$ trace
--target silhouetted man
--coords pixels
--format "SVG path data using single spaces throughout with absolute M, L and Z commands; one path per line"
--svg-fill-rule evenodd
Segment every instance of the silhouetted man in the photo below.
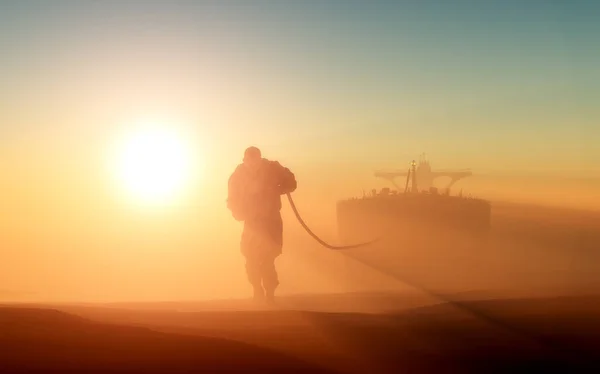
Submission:
M 255 147 L 250 147 L 245 150 L 243 163 L 238 166 L 230 177 L 228 183 L 228 194 L 227 205 L 236 221 L 245 221 L 241 241 L 241 252 L 245 256 L 247 277 L 253 287 L 255 300 L 262 300 L 266 297 L 267 301 L 273 302 L 275 290 L 279 284 L 278 275 L 276 271 L 274 261 L 282 252 L 282 242 L 283 226 L 280 212 L 281 206 L 281 195 L 294 191 L 297 187 L 297 182 L 293 173 L 276 161 L 271 161 L 263 158 L 259 149 Z

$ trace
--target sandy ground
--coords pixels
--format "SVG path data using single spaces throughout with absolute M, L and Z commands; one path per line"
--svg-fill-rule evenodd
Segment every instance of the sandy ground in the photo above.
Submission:
M 176 373 L 201 372 L 460 373 L 521 372 L 600 372 L 600 213 L 557 210 L 501 204 L 494 206 L 493 232 L 486 244 L 462 245 L 439 238 L 439 245 L 406 252 L 411 243 L 396 248 L 375 250 L 371 248 L 334 254 L 346 262 L 346 275 L 355 282 L 361 282 L 359 273 L 368 267 L 401 285 L 393 290 L 281 296 L 276 307 L 266 308 L 246 300 L 221 300 L 202 302 L 115 303 L 111 304 L 6 304 L 0 308 L 0 372 L 98 372 Z
M 426 301 L 410 295 L 387 294 L 388 305 L 397 312 L 373 313 L 310 311 L 280 307 L 276 309 L 261 309 L 246 301 L 238 301 L 234 312 L 226 302 L 219 311 L 219 303 L 165 303 L 133 305 L 88 306 L 7 306 L 0 309 L 0 371 L 4 373 L 17 372 L 137 372 L 141 373 L 212 372 L 322 372 L 355 373 L 512 372 L 516 371 L 545 372 L 551 369 L 567 372 L 589 372 L 600 368 L 600 296 L 509 299 L 480 301 L 472 300 L 418 307 L 406 306 Z M 372 297 L 376 301 L 384 295 L 330 295 L 331 309 L 335 309 L 336 300 L 358 298 L 361 303 Z M 328 307 L 318 296 L 305 296 L 301 302 L 307 305 L 314 301 L 324 310 Z

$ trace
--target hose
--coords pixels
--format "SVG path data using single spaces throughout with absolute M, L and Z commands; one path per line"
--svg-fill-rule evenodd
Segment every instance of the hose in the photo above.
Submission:
M 379 241 L 381 237 L 374 239 L 370 241 L 351 245 L 337 246 L 332 245 L 324 241 L 315 234 L 308 226 L 304 221 L 301 216 L 297 209 L 293 200 L 290 193 L 286 193 L 290 205 L 296 217 L 299 222 L 309 235 L 315 239 L 318 243 L 325 247 L 329 249 L 336 250 L 345 250 L 350 249 L 367 246 Z
M 480 320 L 482 320 L 499 329 L 510 332 L 535 344 L 552 352 L 558 357 L 565 359 L 569 363 L 579 367 L 578 357 L 574 357 L 566 352 L 563 347 L 558 346 L 552 342 L 525 329 L 514 326 L 491 316 L 476 308 L 472 305 L 454 300 L 447 296 L 429 289 L 415 282 L 400 276 L 394 271 L 377 266 L 360 259 L 350 254 L 350 258 L 390 276 L 403 283 L 430 296 L 455 307 L 460 310 L 467 313 Z M 310 236 L 314 238 L 317 242 L 328 249 L 337 250 L 344 250 L 367 246 L 380 240 L 382 237 L 366 242 L 351 245 L 339 246 L 335 246 L 328 243 L 319 238 L 307 225 L 302 218 L 295 205 L 290 193 L 286 193 L 287 197 L 291 207 L 298 221 Z

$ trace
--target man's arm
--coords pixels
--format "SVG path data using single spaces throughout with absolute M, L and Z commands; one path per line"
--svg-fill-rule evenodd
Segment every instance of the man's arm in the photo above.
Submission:
M 285 194 L 293 192 L 297 189 L 297 181 L 294 174 L 287 168 L 283 166 L 277 162 L 278 171 L 279 175 L 279 184 L 280 194 Z

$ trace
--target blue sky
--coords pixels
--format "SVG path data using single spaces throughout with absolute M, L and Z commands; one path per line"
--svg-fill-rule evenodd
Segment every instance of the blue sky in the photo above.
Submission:
M 44 117 L 65 123 L 73 120 L 72 134 L 95 133 L 100 126 L 82 125 L 77 111 L 89 105 L 82 93 L 126 91 L 129 98 L 141 93 L 174 89 L 179 102 L 188 101 L 185 111 L 196 105 L 198 111 L 216 111 L 215 97 L 221 94 L 240 115 L 211 114 L 212 128 L 206 131 L 218 142 L 226 142 L 231 131 L 247 136 L 233 145 L 237 146 L 248 140 L 263 143 L 296 158 L 309 141 L 315 158 L 324 157 L 333 145 L 341 157 L 362 148 L 377 163 L 400 155 L 383 150 L 397 146 L 404 155 L 424 151 L 449 158 L 449 163 L 477 159 L 490 164 L 497 156 L 523 160 L 531 168 L 556 160 L 558 170 L 583 161 L 591 171 L 600 161 L 599 141 L 600 55 L 600 7 L 596 1 L 429 1 L 146 1 L 0 1 L 0 76 L 3 82 L 0 95 L 6 105 L 0 107 L 0 135 L 6 141 L 57 126 Z M 138 104 L 132 99 L 108 102 L 103 109 L 85 113 L 99 119 L 115 108 Z M 168 86 L 171 81 L 187 82 L 187 88 Z M 114 86 L 129 79 L 136 83 L 122 84 L 125 88 Z M 508 168 L 497 163 L 492 168 Z

